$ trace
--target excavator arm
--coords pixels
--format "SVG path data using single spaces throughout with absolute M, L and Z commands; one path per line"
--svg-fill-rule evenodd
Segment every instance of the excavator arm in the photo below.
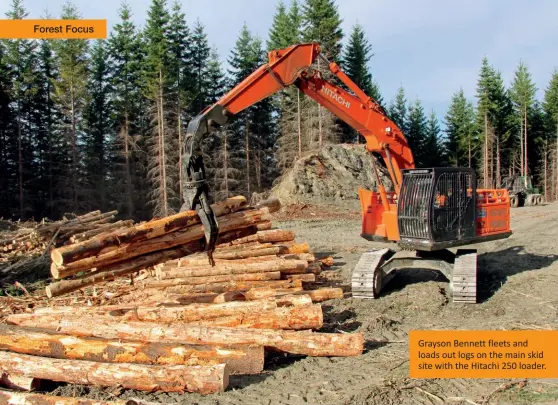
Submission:
M 295 45 L 281 50 L 270 51 L 268 55 L 268 63 L 261 66 L 213 105 L 208 107 L 190 122 L 187 128 L 184 147 L 185 176 L 184 201 L 183 209 L 193 209 L 197 211 L 205 230 L 206 247 L 211 263 L 213 263 L 211 255 L 215 245 L 218 233 L 218 224 L 209 204 L 208 195 L 208 188 L 203 161 L 200 152 L 200 142 L 214 130 L 226 124 L 229 118 L 260 101 L 291 85 L 297 86 L 301 91 L 324 107 L 364 136 L 367 150 L 381 155 L 386 165 L 397 194 L 402 182 L 401 169 L 414 168 L 414 159 L 406 139 L 396 124 L 388 118 L 380 106 L 368 96 L 333 62 L 328 61 L 320 52 L 320 46 L 316 43 Z M 318 58 L 325 62 L 331 72 L 348 88 L 350 92 L 324 79 L 312 66 Z M 378 186 L 384 207 L 389 204 L 380 178 L 374 165 Z

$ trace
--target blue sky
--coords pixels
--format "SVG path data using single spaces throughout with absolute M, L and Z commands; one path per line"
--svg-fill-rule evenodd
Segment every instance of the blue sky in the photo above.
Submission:
M 474 98 L 477 75 L 482 57 L 486 55 L 494 66 L 501 71 L 506 84 L 511 83 L 515 70 L 521 58 L 526 62 L 538 87 L 538 97 L 542 98 L 552 72 L 558 65 L 558 0 L 535 0 L 529 3 L 517 0 L 463 0 L 459 1 L 437 0 L 337 0 L 346 37 L 355 23 L 363 25 L 375 53 L 369 65 L 385 100 L 390 101 L 400 85 L 404 86 L 409 100 L 420 99 L 428 112 L 433 109 L 442 120 L 452 95 L 462 87 L 469 98 Z M 265 40 L 275 12 L 275 0 L 211 0 L 195 1 L 179 0 L 191 25 L 198 17 L 206 28 L 210 43 L 216 47 L 224 60 L 233 47 L 242 25 L 246 22 L 251 32 Z M 106 18 L 110 27 L 118 21 L 119 0 L 72 0 L 85 18 Z M 58 16 L 65 0 L 24 0 L 24 5 L 30 13 L 30 18 L 41 18 L 46 8 L 53 17 Z M 137 25 L 143 25 L 150 0 L 129 0 Z M 0 0 L 0 13 L 3 17 L 9 6 L 10 0 Z

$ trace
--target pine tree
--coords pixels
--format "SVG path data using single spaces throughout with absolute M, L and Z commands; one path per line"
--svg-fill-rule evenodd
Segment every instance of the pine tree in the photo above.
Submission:
M 177 185 L 176 172 L 177 167 L 175 158 L 176 147 L 169 124 L 170 107 L 169 102 L 170 85 L 169 80 L 169 71 L 171 56 L 169 50 L 168 34 L 170 17 L 166 7 L 166 0 L 153 0 L 148 11 L 148 18 L 144 34 L 147 54 L 145 64 L 144 76 L 147 86 L 146 96 L 152 103 L 152 113 L 154 125 L 153 134 L 148 143 L 150 157 L 148 174 L 152 187 L 149 197 L 155 216 L 167 216 L 173 213 L 180 203 L 173 188 Z
M 0 215 L 10 218 L 12 209 L 14 205 L 13 196 L 16 195 L 14 187 L 17 183 L 17 171 L 13 163 L 15 161 L 12 153 L 13 123 L 13 116 L 10 108 L 11 98 L 11 71 L 6 60 L 6 51 L 4 43 L 0 42 L 0 174 L 0 187 L 3 191 L 0 195 Z
M 341 27 L 343 21 L 339 15 L 338 8 L 334 0 L 306 0 L 303 6 L 303 26 L 303 41 L 308 42 L 316 41 L 321 44 L 322 51 L 329 60 L 337 60 L 341 53 L 343 34 Z
M 446 138 L 446 143 L 445 148 L 447 155 L 448 162 L 455 167 L 460 167 L 466 164 L 469 167 L 474 167 L 473 159 L 478 146 L 477 132 L 475 130 L 475 124 L 474 107 L 472 103 L 467 100 L 462 89 L 452 96 L 451 104 L 445 117 L 446 129 L 445 128 Z
M 17 184 L 18 214 L 21 219 L 33 214 L 33 199 L 29 195 L 28 185 L 31 181 L 34 171 L 33 165 L 34 161 L 32 131 L 29 120 L 34 107 L 33 102 L 36 91 L 35 87 L 37 70 L 35 54 L 36 42 L 22 39 L 6 40 L 6 49 L 5 60 L 12 72 L 12 109 L 15 120 L 15 135 L 17 155 Z M 21 0 L 13 0 L 10 11 L 5 15 L 10 19 L 25 19 L 28 15 Z
M 224 94 L 225 82 L 225 76 L 221 66 L 218 52 L 216 48 L 213 48 L 210 53 L 205 76 L 204 85 L 207 105 L 211 105 L 218 101 Z
M 54 124 L 57 119 L 57 114 L 52 97 L 53 85 L 57 75 L 51 41 L 41 39 L 36 56 L 37 60 L 37 77 L 35 114 L 34 118 L 36 131 L 36 145 L 37 163 L 36 180 L 33 187 L 36 191 L 36 202 L 39 206 L 37 213 L 39 217 L 46 217 L 53 218 L 56 208 L 54 204 L 56 179 L 58 175 L 56 154 L 59 153 L 54 146 L 59 142 L 55 137 Z
M 176 0 L 173 4 L 167 36 L 169 45 L 170 57 L 169 79 L 170 85 L 170 98 L 172 101 L 173 107 L 169 124 L 174 130 L 174 134 L 172 137 L 178 146 L 174 154 L 173 160 L 177 161 L 176 171 L 178 174 L 178 192 L 179 200 L 183 195 L 183 172 L 184 164 L 182 158 L 184 153 L 183 146 L 183 128 L 185 119 L 186 105 L 192 98 L 189 76 L 192 69 L 190 43 L 190 32 L 185 20 L 185 16 L 179 3 Z
M 189 86 L 192 92 L 191 108 L 191 112 L 194 117 L 198 114 L 209 104 L 208 97 L 206 90 L 206 78 L 207 68 L 211 51 L 204 26 L 198 19 L 192 33 L 190 47 L 190 54 L 189 58 L 191 62 L 190 82 Z
M 115 136 L 112 140 L 111 152 L 114 156 L 112 202 L 119 211 L 125 213 L 128 219 L 139 215 L 135 207 L 143 205 L 142 199 L 144 188 L 136 189 L 136 182 L 140 188 L 142 183 L 137 181 L 140 176 L 135 176 L 139 161 L 137 154 L 140 149 L 139 143 L 141 130 L 140 117 L 142 116 L 140 108 L 141 104 L 141 67 L 142 63 L 141 45 L 136 28 L 132 20 L 131 8 L 125 2 L 119 10 L 120 20 L 114 27 L 108 40 L 108 45 L 111 64 L 111 81 L 113 93 Z
M 269 32 L 269 38 L 267 41 L 267 47 L 268 51 L 286 48 L 292 44 L 289 41 L 292 29 L 290 18 L 283 0 L 279 0 L 276 11 L 274 16 L 272 26 Z
M 528 120 L 529 110 L 534 102 L 536 91 L 537 90 L 526 65 L 521 60 L 515 73 L 514 80 L 511 89 L 510 94 L 513 101 L 515 110 L 520 122 L 520 144 L 521 156 L 520 160 L 521 164 L 521 175 L 527 176 L 529 172 L 528 145 Z
M 342 62 L 345 72 L 349 77 L 358 86 L 370 97 L 381 105 L 382 99 L 377 84 L 372 80 L 372 76 L 368 68 L 368 64 L 372 56 L 371 52 L 372 48 L 365 36 L 364 30 L 362 26 L 357 24 L 353 28 L 347 47 L 345 48 Z M 359 143 L 361 135 L 358 132 L 346 125 L 343 125 L 343 142 L 354 142 Z
M 407 121 L 406 125 L 407 131 L 406 136 L 407 140 L 415 158 L 416 167 L 424 167 L 428 162 L 426 147 L 427 125 L 427 119 L 424 113 L 424 109 L 421 102 L 417 99 L 414 103 L 409 106 Z
M 388 109 L 388 115 L 393 122 L 399 127 L 405 136 L 407 135 L 407 125 L 408 117 L 407 102 L 405 92 L 403 87 L 399 87 L 394 101 L 390 105 Z
M 270 167 L 272 157 L 269 145 L 274 144 L 275 134 L 271 118 L 272 107 L 270 99 L 265 99 L 250 107 L 236 116 L 231 127 L 234 133 L 231 142 L 231 150 L 235 152 L 243 149 L 244 155 L 244 176 L 245 182 L 242 192 L 249 197 L 254 190 L 261 191 L 270 173 L 265 173 L 263 169 Z M 234 86 L 241 82 L 264 62 L 265 53 L 260 39 L 252 36 L 246 25 L 244 25 L 229 59 L 229 64 L 230 87 Z
M 339 59 L 341 55 L 343 32 L 341 28 L 342 20 L 339 15 L 338 8 L 334 0 L 306 0 L 303 6 L 302 15 L 302 39 L 306 42 L 319 42 L 322 54 L 330 60 L 335 61 Z M 309 144 L 310 149 L 320 148 L 327 142 L 337 142 L 340 136 L 339 120 L 321 106 L 311 100 L 307 100 L 302 110 L 307 116 L 305 124 L 305 130 L 308 134 Z M 316 66 L 326 80 L 336 82 L 336 78 L 330 72 L 327 65 L 318 58 Z
M 74 212 L 79 212 L 84 205 L 84 201 L 88 196 L 83 194 L 83 170 L 81 149 L 82 139 L 81 132 L 85 107 L 88 103 L 88 93 L 87 84 L 89 64 L 88 55 L 89 48 L 87 40 L 75 39 L 65 39 L 54 42 L 55 60 L 59 70 L 59 77 L 54 83 L 54 89 L 53 99 L 62 117 L 57 129 L 64 137 L 64 145 L 59 145 L 66 150 L 69 159 L 61 164 L 66 164 L 66 177 L 61 177 L 58 187 L 60 194 L 58 204 Z M 80 19 L 77 8 L 68 2 L 62 9 L 62 19 Z M 69 183 L 65 180 L 69 178 Z
M 424 165 L 427 167 L 443 167 L 447 166 L 445 158 L 446 155 L 441 137 L 441 132 L 438 120 L 434 111 L 431 111 L 426 125 L 424 147 Z
M 88 85 L 89 101 L 84 114 L 85 128 L 84 150 L 85 174 L 85 179 L 89 187 L 90 195 L 88 211 L 98 207 L 105 212 L 108 208 L 108 193 L 107 174 L 110 170 L 111 159 L 108 148 L 109 134 L 114 126 L 112 122 L 112 103 L 110 99 L 110 85 L 108 81 L 110 68 L 107 62 L 108 56 L 104 40 L 97 40 L 92 48 L 91 53 L 91 73 Z
M 486 57 L 484 57 L 482 63 L 477 84 L 477 96 L 478 100 L 477 111 L 477 117 L 483 140 L 483 162 L 482 173 L 484 188 L 489 188 L 492 183 L 493 179 L 490 172 L 490 168 L 493 163 L 490 158 L 490 153 L 493 142 L 493 125 L 491 122 L 496 108 L 492 94 L 494 87 L 494 80 L 495 72 L 492 66 L 490 66 Z
M 549 135 L 555 133 L 555 144 L 553 169 L 554 187 L 551 188 L 554 190 L 554 199 L 558 201 L 558 69 L 554 69 L 550 82 L 545 90 L 543 106 L 547 130 L 545 131 L 548 135 L 548 145 L 549 152 L 552 141 L 552 137 Z

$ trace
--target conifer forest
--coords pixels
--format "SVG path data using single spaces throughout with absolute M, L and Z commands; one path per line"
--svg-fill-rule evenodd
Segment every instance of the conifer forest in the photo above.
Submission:
M 407 136 L 418 167 L 466 166 L 477 169 L 479 187 L 499 187 L 509 174 L 530 175 L 548 202 L 558 199 L 558 69 L 544 83 L 535 83 L 530 73 L 528 60 L 518 60 L 513 82 L 505 83 L 498 66 L 491 64 L 490 55 L 479 61 L 475 97 L 470 99 L 457 87 L 444 117 L 426 110 L 419 99 L 408 97 L 402 86 L 393 100 L 386 100 L 370 66 L 374 42 L 357 23 L 349 33 L 341 30 L 342 19 L 335 0 L 279 0 L 267 38 L 255 36 L 247 23 L 239 33 L 233 50 L 222 56 L 211 45 L 202 20 L 188 25 L 181 2 L 151 0 L 146 19 L 140 27 L 133 22 L 133 9 L 125 3 L 120 5 L 119 19 L 105 40 L 1 40 L 0 45 L 0 215 L 4 219 L 57 218 L 68 212 L 82 213 L 94 210 L 117 210 L 125 217 L 140 220 L 177 213 L 182 203 L 182 146 L 188 121 L 267 61 L 267 52 L 303 42 L 318 41 L 329 59 L 337 61 L 350 78 L 381 105 Z M 240 113 L 212 137 L 203 142 L 213 199 L 265 191 L 303 155 L 318 150 L 327 143 L 363 143 L 364 138 L 292 86 Z M 23 0 L 13 0 L 6 19 L 30 18 Z M 68 2 L 55 18 L 74 19 L 82 18 L 78 8 Z M 537 98 L 537 89 L 544 89 L 542 99 Z

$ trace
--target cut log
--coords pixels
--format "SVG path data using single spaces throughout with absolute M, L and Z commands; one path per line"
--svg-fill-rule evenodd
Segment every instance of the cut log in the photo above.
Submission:
M 16 390 L 29 391 L 36 390 L 40 388 L 41 380 L 36 378 L 20 376 L 21 375 L 11 375 L 1 370 L 1 364 L 0 366 L 0 385 L 3 387 Z M 0 402 L 1 405 L 1 399 Z
M 344 294 L 342 288 L 322 288 L 314 290 L 305 290 L 297 292 L 293 292 L 292 294 L 302 294 L 309 295 L 313 302 L 321 302 L 332 299 L 337 299 L 344 298 Z M 285 293 L 278 291 L 276 295 L 277 296 L 283 295 L 287 293 Z
M 316 262 L 310 262 L 307 267 L 305 273 L 310 274 L 317 275 L 321 274 L 322 270 L 322 269 L 321 265 L 319 261 L 314 261 Z
M 175 343 L 145 342 L 124 341 L 91 337 L 79 337 L 53 333 L 34 329 L 0 325 L 0 348 L 17 353 L 31 355 L 62 359 L 84 360 L 108 363 L 132 363 L 154 365 L 209 366 L 220 364 L 228 364 L 230 374 L 252 374 L 263 371 L 264 357 L 263 347 L 255 346 L 220 346 L 215 347 L 198 345 L 183 345 Z
M 250 242 L 268 243 L 285 242 L 294 241 L 295 237 L 294 231 L 283 230 L 279 229 L 275 229 L 271 230 L 266 230 L 257 232 L 257 234 L 236 240 L 232 242 L 232 245 L 238 245 Z
M 235 265 L 259 263 L 280 260 L 284 259 L 272 254 L 273 255 L 268 255 L 235 259 L 223 259 L 214 257 L 214 263 L 217 265 Z M 193 255 L 181 258 L 172 265 L 165 263 L 162 269 L 165 270 L 180 267 L 187 267 L 187 268 L 199 266 L 207 266 L 208 264 L 207 258 L 203 255 L 198 253 Z M 179 262 L 181 266 L 177 266 Z
M 255 205 L 255 208 L 258 208 L 267 207 L 270 211 L 272 213 L 279 211 L 281 208 L 281 204 L 279 199 L 275 197 L 270 197 L 266 199 L 261 201 Z
M 286 254 L 297 254 L 308 253 L 310 252 L 310 248 L 308 243 L 303 243 L 285 242 L 274 244 L 276 246 L 282 246 L 285 250 L 286 248 Z
M 313 283 L 317 280 L 315 274 L 309 273 L 307 274 L 293 274 L 287 275 L 285 276 L 287 280 L 299 280 L 303 282 Z
M 298 254 L 281 254 L 279 257 L 289 260 L 304 260 L 308 262 L 313 262 L 316 260 L 314 255 L 310 253 L 302 253 Z
M 362 353 L 364 342 L 363 335 L 359 333 L 321 333 L 244 328 L 235 328 L 195 326 L 184 324 L 163 325 L 150 322 L 137 322 L 131 321 L 120 324 L 110 317 L 77 315 L 73 316 L 68 315 L 62 321 L 45 315 L 39 318 L 24 314 L 8 315 L 7 323 L 46 328 L 65 334 L 115 339 L 156 342 L 172 342 L 184 344 L 229 345 L 254 345 L 270 347 L 285 352 L 313 356 L 355 356 Z M 40 378 L 42 375 L 30 375 Z M 0 356 L 0 365 L 3 360 Z
M 312 305 L 312 300 L 310 296 L 306 294 L 302 294 L 300 295 L 286 295 L 280 296 L 276 298 L 276 303 L 278 307 L 300 306 L 307 305 Z
M 144 284 L 148 288 L 165 288 L 182 285 L 202 285 L 216 283 L 222 283 L 230 281 L 260 281 L 281 280 L 281 273 L 277 271 L 277 272 L 254 273 L 234 274 L 199 277 L 177 278 L 153 281 Z
M 217 260 L 215 266 L 205 265 L 192 265 L 186 264 L 182 267 L 166 270 L 158 271 L 156 276 L 160 279 L 211 276 L 238 274 L 273 272 L 279 271 L 286 274 L 300 274 L 305 273 L 308 266 L 307 261 L 297 260 L 285 260 L 274 256 L 270 258 L 251 258 L 250 261 L 231 260 L 225 261 Z
M 258 241 L 245 243 L 241 245 L 231 245 L 232 241 L 230 242 L 216 245 L 216 252 L 224 252 L 235 251 L 241 249 L 248 249 L 246 248 L 258 249 L 271 247 L 275 245 L 271 243 L 259 243 Z
M 50 298 L 71 292 L 99 282 L 112 280 L 138 271 L 157 264 L 203 250 L 203 241 L 199 240 L 172 249 L 164 250 L 134 258 L 134 259 L 101 268 L 96 272 L 74 280 L 64 280 L 50 284 L 46 288 L 46 294 Z M 224 233 L 219 236 L 218 240 L 227 241 L 235 238 L 240 234 L 255 232 L 255 227 L 249 227 L 242 230 L 237 230 Z
M 37 393 L 28 393 L 4 391 L 0 390 L 0 405 L 160 405 L 135 398 L 123 400 L 107 401 L 103 401 L 80 397 L 67 397 L 41 394 Z
M 90 361 L 47 358 L 0 351 L 0 363 L 6 372 L 20 374 L 27 377 L 77 384 L 105 386 L 113 386 L 118 385 L 124 388 L 155 392 L 153 391 L 172 392 L 195 392 L 206 394 L 224 391 L 228 384 L 228 371 L 225 364 L 221 364 L 209 366 L 158 366 L 123 363 L 102 363 Z
M 105 238 L 101 239 L 89 240 L 84 242 L 51 250 L 51 260 L 58 266 L 91 256 L 100 254 L 104 248 L 155 238 L 186 227 L 200 223 L 199 217 L 194 209 L 176 214 L 172 216 L 146 222 L 138 225 L 124 232 L 116 233 Z M 211 205 L 217 217 L 218 216 L 233 212 L 238 210 L 246 205 L 246 199 L 242 196 L 230 198 L 220 203 Z
M 95 256 L 90 256 L 67 264 L 63 266 L 59 266 L 53 261 L 56 266 L 51 269 L 52 276 L 57 279 L 67 277 L 78 273 L 82 271 L 105 266 L 126 260 L 149 253 L 167 249 L 205 239 L 203 225 L 197 224 L 175 231 L 171 233 L 141 241 L 135 241 L 128 243 L 123 243 L 117 247 Z M 219 217 L 219 230 L 223 233 L 253 226 L 255 227 L 257 223 L 267 220 L 269 214 L 262 210 L 246 210 Z
M 302 283 L 298 280 L 274 280 L 270 281 L 233 281 L 218 283 L 195 285 L 181 285 L 169 287 L 165 289 L 168 293 L 206 293 L 208 292 L 221 293 L 229 291 L 242 290 L 248 290 L 254 287 L 265 287 L 277 289 L 283 289 L 298 288 L 302 289 Z
M 128 320 L 141 321 L 147 321 L 168 323 L 177 322 L 190 322 L 205 319 L 210 319 L 228 316 L 238 314 L 242 315 L 259 311 L 268 311 L 277 308 L 277 302 L 274 298 L 256 301 L 243 301 L 229 302 L 218 304 L 200 304 L 165 306 L 126 306 L 122 305 L 81 307 L 66 306 L 60 307 L 48 307 L 40 308 L 34 311 L 33 315 L 41 316 L 43 315 L 54 316 L 59 314 L 62 317 L 67 314 L 108 315 L 117 317 L 122 321 Z M 285 301 L 282 296 L 281 301 Z M 0 324 L 0 332 L 2 327 Z
M 266 221 L 257 225 L 257 227 L 258 231 L 269 230 L 272 228 L 272 222 L 270 221 Z
M 270 245 L 270 247 L 258 248 L 251 248 L 228 250 L 220 251 L 222 250 L 216 250 L 212 256 L 216 259 L 220 259 L 233 260 L 238 259 L 253 258 L 262 256 L 277 255 L 288 251 L 288 248 L 279 246 L 274 246 Z
M 279 288 L 259 287 L 255 287 L 248 290 L 244 291 L 244 299 L 249 301 L 254 300 L 259 300 L 268 298 L 273 297 L 277 298 L 283 295 L 293 294 L 295 293 L 300 294 L 304 292 L 301 280 L 287 280 L 293 283 L 297 283 L 300 287 Z
M 100 226 L 95 229 L 79 234 L 74 235 L 70 238 L 70 242 L 75 243 L 82 241 L 87 240 L 93 237 L 97 237 L 106 236 L 105 233 L 108 232 L 120 231 L 125 228 L 127 228 L 134 224 L 134 220 L 123 220 Z
M 323 313 L 320 305 L 306 305 L 304 306 L 286 306 L 267 311 L 254 312 L 246 314 L 241 314 L 207 320 L 196 321 L 189 324 L 203 326 L 226 327 L 269 329 L 297 330 L 320 329 L 323 325 Z
M 323 257 L 316 259 L 323 265 L 327 267 L 330 267 L 334 265 L 334 260 L 332 256 L 325 256 L 327 257 Z

